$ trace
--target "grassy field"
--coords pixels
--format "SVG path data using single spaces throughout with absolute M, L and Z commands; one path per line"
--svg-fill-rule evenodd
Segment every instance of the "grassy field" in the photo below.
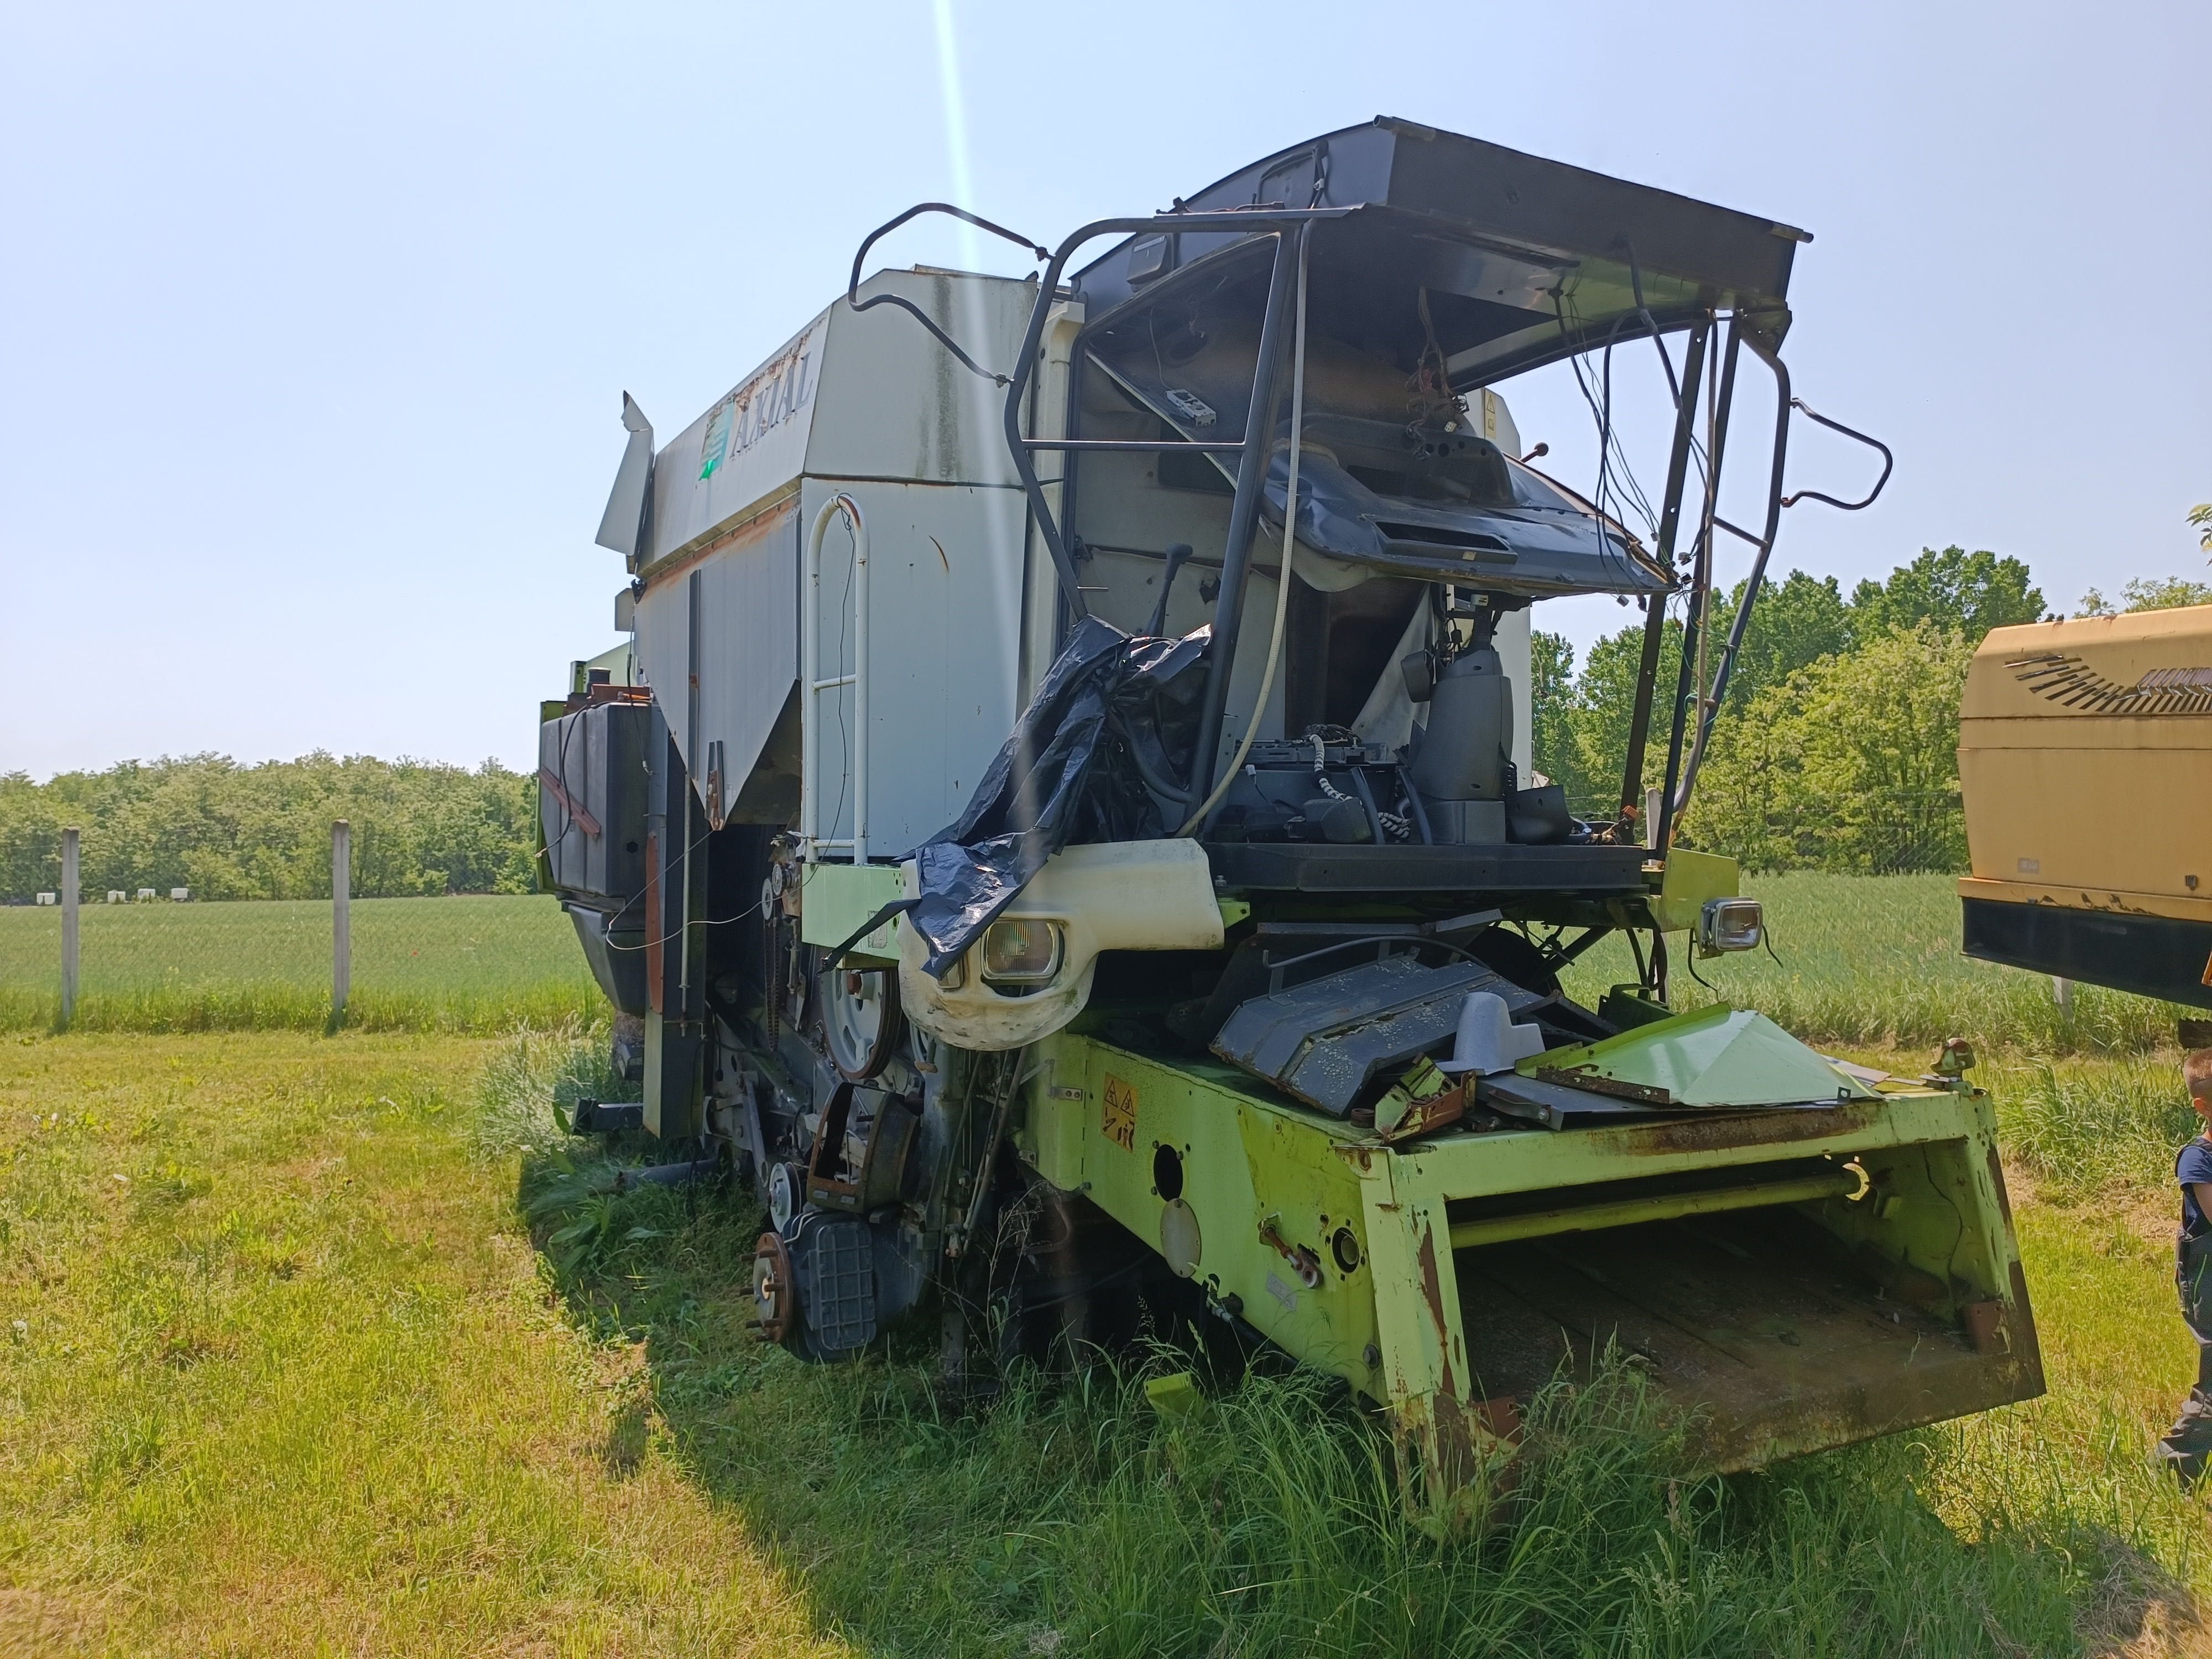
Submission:
M 330 1014 L 331 911 L 324 900 L 266 902 L 89 905 L 82 913 L 82 985 L 76 1025 L 79 1030 L 320 1030 Z M 489 1031 L 526 1019 L 540 1024 L 591 1016 L 603 1003 L 581 957 L 568 921 L 552 897 L 468 896 L 426 899 L 355 899 L 350 905 L 353 985 L 347 1024 L 359 1030 Z M 58 1012 L 60 913 L 55 907 L 0 907 L 0 1031 L 50 1029 Z
M 1674 938 L 1672 992 L 1678 1008 L 1717 1000 L 1764 1011 L 1808 1040 L 1850 1044 L 1936 1044 L 1952 1035 L 2046 1054 L 2142 1052 L 2173 1041 L 2174 1008 L 2142 998 L 2087 986 L 2076 987 L 2070 1013 L 2058 1009 L 2049 978 L 1967 959 L 1960 953 L 1960 916 L 1954 878 L 1938 874 L 1869 877 L 1787 872 L 1745 878 L 1745 890 L 1765 904 L 1772 949 L 1693 964 L 1709 985 L 1701 987 L 1685 965 L 1680 935 Z M 1637 977 L 1627 949 L 1615 939 L 1596 947 L 1569 972 L 1569 990 L 1592 1000 L 1609 985 Z
M 2171 1076 L 2142 1061 L 2004 1065 L 1991 1079 L 2023 1161 L 2020 1219 L 2053 1390 L 2043 1401 L 1728 1481 L 1684 1477 L 1631 1371 L 1541 1407 L 1517 1505 L 1490 1535 L 1438 1546 L 1400 1522 L 1369 1427 L 1300 1379 L 1259 1380 L 1170 1427 L 1120 1377 L 1014 1392 L 988 1412 L 957 1415 L 933 1399 L 924 1357 L 824 1371 L 752 1340 L 743 1288 L 757 1218 L 740 1201 L 654 1189 L 545 1209 L 536 1200 L 591 1187 L 595 1169 L 550 1129 L 548 1097 L 592 1083 L 597 1045 L 575 1039 L 275 1034 L 21 1038 L 0 1048 L 0 1654 L 46 1654 L 1474 1655 L 1923 1655 L 2203 1652 L 2197 1598 L 2212 1590 L 2204 1507 L 2159 1480 L 2144 1457 L 2191 1369 L 2163 1258 L 2157 1155 L 2179 1124 Z
M 554 1131 L 550 1099 L 606 1090 L 598 1034 L 552 1022 L 582 975 L 564 921 L 543 901 L 398 900 L 380 949 L 395 1030 L 46 1034 L 33 1014 L 0 1048 L 0 1654 L 1191 1655 L 2169 1655 L 2212 1653 L 2197 1608 L 2212 1589 L 2206 1507 L 2158 1478 L 2146 1453 L 2188 1382 L 2192 1357 L 2171 1302 L 2167 1160 L 2191 1124 L 2160 1012 L 2081 994 L 2072 1023 L 2058 1022 L 2045 981 L 1956 962 L 1946 883 L 1790 877 L 1763 881 L 1782 957 L 1709 966 L 1715 983 L 1856 1057 L 1917 1068 L 1936 1035 L 1976 1036 L 1998 1109 L 2052 1392 L 2004 1412 L 1723 1481 L 1687 1476 L 1632 1370 L 1539 1403 L 1516 1504 L 1492 1533 L 1438 1545 L 1401 1522 L 1371 1426 L 1308 1379 L 1261 1376 L 1174 1425 L 1155 1418 L 1129 1375 L 1015 1388 L 988 1412 L 957 1413 L 933 1395 L 927 1351 L 826 1371 L 759 1346 L 744 1325 L 756 1213 L 714 1193 L 608 1192 L 603 1155 Z M 328 942 L 324 907 L 210 906 L 88 913 L 88 982 L 100 927 L 118 961 L 194 929 L 196 978 L 172 985 L 149 964 L 104 993 L 112 1023 L 320 1024 L 321 1007 L 235 988 L 313 985 Z M 0 910 L 0 986 L 17 993 L 52 914 Z M 538 1030 L 484 1039 L 466 1027 L 529 1014 Z M 477 978 L 455 965 L 469 942 L 494 963 Z M 398 922 L 439 939 L 427 967 Z

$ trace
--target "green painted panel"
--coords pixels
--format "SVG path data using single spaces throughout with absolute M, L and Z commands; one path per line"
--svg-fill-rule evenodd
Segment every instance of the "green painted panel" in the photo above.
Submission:
M 1715 898 L 1736 896 L 1739 892 L 1739 868 L 1735 859 L 1717 854 L 1674 848 L 1667 853 L 1660 894 L 1650 902 L 1654 919 L 1664 931 L 1681 931 L 1695 928 L 1705 902 Z
M 884 905 L 905 896 L 902 871 L 894 866 L 823 863 L 805 866 L 801 890 L 800 933 L 803 942 L 827 948 L 840 945 Z M 864 939 L 853 953 L 855 958 L 896 962 L 898 920 L 895 918 Z
M 1602 1079 L 1650 1091 L 1651 1099 L 1686 1107 L 1738 1108 L 1808 1102 L 1874 1098 L 1873 1093 L 1761 1014 L 1716 1006 L 1627 1031 L 1597 1042 L 1547 1051 L 1519 1062 L 1516 1069 L 1522 1075 Z

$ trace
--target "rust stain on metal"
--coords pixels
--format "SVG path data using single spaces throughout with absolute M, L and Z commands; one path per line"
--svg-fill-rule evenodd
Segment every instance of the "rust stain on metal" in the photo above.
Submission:
M 1479 1470 L 1475 1424 L 1455 1395 L 1448 1392 L 1436 1396 L 1431 1404 L 1432 1441 L 1439 1493 L 1467 1486 Z
M 1992 1299 L 1968 1303 L 1960 1309 L 1962 1326 L 1976 1353 L 1987 1356 L 2007 1352 L 2010 1346 L 2010 1334 L 2002 1303 Z
M 2008 1189 L 1998 1152 L 1993 1144 L 1987 1148 L 1987 1165 L 1990 1176 L 2006 1227 L 2009 1230 L 2014 1224 Z
M 694 548 L 678 550 L 641 568 L 640 574 L 649 587 L 660 585 L 714 554 L 741 544 L 763 540 L 796 514 L 800 493 L 795 483 L 785 489 L 738 523 Z
M 587 836 L 595 839 L 600 836 L 602 830 L 598 819 L 571 796 L 560 777 L 549 768 L 541 767 L 539 775 L 540 785 L 550 793 Z
M 2021 1262 L 2016 1258 L 2010 1263 L 2011 1303 L 2008 1313 L 2012 1329 L 2011 1350 L 2020 1366 L 2021 1388 L 2015 1399 L 2036 1398 L 2045 1393 L 2046 1386 L 2041 1360 L 2039 1343 Z
M 1858 1102 L 1820 1110 L 1796 1110 L 1678 1119 L 1638 1130 L 1625 1144 L 1625 1150 L 1641 1155 L 1729 1149 L 1829 1138 L 1855 1132 L 1867 1127 L 1884 1107 L 1882 1101 Z
M 1417 1256 L 1422 1283 L 1422 1295 L 1436 1331 L 1438 1346 L 1440 1370 L 1439 1385 L 1441 1393 L 1456 1399 L 1456 1383 L 1451 1364 L 1452 1336 L 1443 1305 L 1439 1270 L 1433 1231 L 1425 1218 Z
M 1385 1141 L 1395 1145 L 1438 1130 L 1463 1119 L 1469 1086 L 1464 1080 L 1437 1094 L 1412 1102 L 1401 1120 L 1388 1131 L 1377 1130 Z
M 1496 1439 L 1517 1444 L 1522 1437 L 1524 1426 L 1518 1396 L 1504 1395 L 1488 1397 L 1475 1402 L 1474 1414 L 1484 1431 Z

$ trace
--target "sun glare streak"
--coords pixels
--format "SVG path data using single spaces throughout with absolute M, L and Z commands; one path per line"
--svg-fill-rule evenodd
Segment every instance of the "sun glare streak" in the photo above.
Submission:
M 933 0 L 933 16 L 947 159 L 953 190 L 952 200 L 957 204 L 975 211 L 966 115 L 960 82 L 957 46 L 951 0 Z M 974 228 L 957 221 L 962 261 L 967 268 L 976 268 L 981 258 L 980 239 Z
M 951 0 L 933 0 L 933 18 L 951 202 L 971 211 L 984 210 L 975 197 L 966 114 L 960 82 L 958 49 Z M 1002 370 L 1010 366 L 994 362 L 989 314 L 980 283 L 956 283 L 958 332 L 976 360 Z M 1018 568 L 1024 554 L 1024 535 L 996 498 L 1006 492 L 987 491 L 982 532 L 992 562 L 1001 569 Z M 1000 415 L 1000 400 L 988 380 L 963 374 L 966 421 L 980 447 L 989 447 Z M 982 237 L 974 228 L 956 220 L 959 264 L 974 272 L 983 268 Z M 1019 594 L 1021 582 L 998 586 L 1003 612 L 992 619 L 994 626 L 1011 633 L 1021 625 Z M 962 471 L 973 480 L 1007 472 L 978 454 L 967 458 Z

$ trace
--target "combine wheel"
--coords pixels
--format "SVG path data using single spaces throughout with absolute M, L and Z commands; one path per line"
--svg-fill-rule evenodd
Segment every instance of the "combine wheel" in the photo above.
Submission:
M 904 1030 L 895 971 L 845 969 L 823 973 L 820 978 L 819 1005 L 829 1056 L 842 1078 L 857 1083 L 875 1077 L 900 1049 Z
M 752 1281 L 759 1329 L 763 1340 L 780 1343 L 786 1341 L 793 1329 L 796 1308 L 795 1281 L 789 1256 L 781 1238 L 775 1231 L 763 1232 L 757 1241 Z

